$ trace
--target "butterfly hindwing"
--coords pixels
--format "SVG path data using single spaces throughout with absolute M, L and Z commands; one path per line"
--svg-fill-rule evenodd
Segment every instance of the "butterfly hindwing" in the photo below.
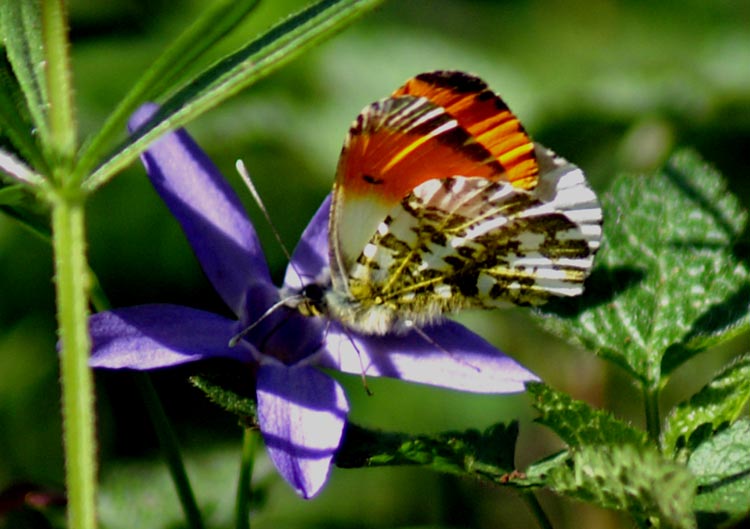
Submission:
M 562 164 L 560 170 L 544 175 L 556 192 L 551 201 L 543 201 L 532 192 L 519 189 L 506 182 L 495 182 L 480 178 L 454 177 L 426 182 L 413 190 L 383 221 L 352 269 L 349 279 L 352 293 L 361 300 L 362 310 L 367 311 L 370 303 L 389 305 L 406 320 L 419 324 L 428 322 L 446 312 L 473 307 L 490 308 L 509 304 L 540 304 L 553 295 L 570 296 L 580 294 L 598 245 L 597 228 L 601 221 L 595 196 L 585 183 L 579 169 L 570 164 Z M 565 209 L 560 209 L 560 201 L 565 201 Z M 581 224 L 589 226 L 590 230 L 583 230 Z

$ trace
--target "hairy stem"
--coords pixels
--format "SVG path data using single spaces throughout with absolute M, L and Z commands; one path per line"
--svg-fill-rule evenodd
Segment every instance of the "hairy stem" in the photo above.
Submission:
M 52 234 L 55 259 L 55 279 L 57 299 L 58 329 L 61 346 L 60 352 L 64 440 L 68 502 L 68 526 L 80 529 L 94 529 L 96 525 L 95 501 L 96 497 L 96 453 L 94 397 L 92 375 L 88 365 L 90 342 L 87 325 L 88 309 L 88 269 L 85 253 L 85 219 L 82 199 L 57 195 L 52 200 Z

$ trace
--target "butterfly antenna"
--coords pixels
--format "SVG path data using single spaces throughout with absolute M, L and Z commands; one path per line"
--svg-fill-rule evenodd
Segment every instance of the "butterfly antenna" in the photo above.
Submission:
M 270 216 L 270 215 L 261 198 L 242 159 L 238 159 L 235 164 L 236 169 L 252 196 L 257 205 L 263 214 L 275 238 L 282 250 L 290 265 L 294 270 L 301 282 L 302 276 L 295 266 L 291 259 L 291 255 L 284 243 Z
M 229 347 L 235 347 L 241 339 L 272 314 L 279 308 L 288 304 L 291 299 L 302 298 L 301 296 L 292 296 L 281 299 L 268 308 L 263 314 L 252 323 L 230 338 L 229 343 Z

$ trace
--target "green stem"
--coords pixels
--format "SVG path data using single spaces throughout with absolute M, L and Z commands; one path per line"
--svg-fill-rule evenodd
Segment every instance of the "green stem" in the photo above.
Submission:
M 60 0 L 43 0 L 41 4 L 42 8 L 42 30 L 47 70 L 47 90 L 49 101 L 48 111 L 50 131 L 50 139 L 54 153 L 63 162 L 63 169 L 71 162 L 76 150 L 77 134 L 73 98 L 72 78 L 69 57 L 69 43 L 67 37 L 67 26 L 64 2 Z
M 538 500 L 533 492 L 523 492 L 521 495 L 542 529 L 553 529 L 552 525 Z
M 659 400 L 659 389 L 644 387 L 643 392 L 647 429 L 650 440 L 658 444 L 659 446 L 660 438 L 660 423 Z
M 254 464 L 254 456 L 256 451 L 257 437 L 256 432 L 250 428 L 245 428 L 243 432 L 241 467 L 237 491 L 236 506 L 236 529 L 250 529 L 250 509 L 252 496 L 251 481 Z
M 96 497 L 96 453 L 94 397 L 92 375 L 87 363 L 91 347 L 87 325 L 88 307 L 87 286 L 88 278 L 85 251 L 85 218 L 82 199 L 57 195 L 52 198 L 52 227 L 59 334 L 61 345 L 60 353 L 66 480 L 68 499 L 68 527 L 80 529 L 94 529 L 96 525 L 95 501 Z
M 201 513 L 196 502 L 180 453 L 178 442 L 167 418 L 158 396 L 147 374 L 143 373 L 134 373 L 135 380 L 144 401 L 159 441 L 163 456 L 167 464 L 189 527 L 193 529 L 204 529 L 204 525 Z

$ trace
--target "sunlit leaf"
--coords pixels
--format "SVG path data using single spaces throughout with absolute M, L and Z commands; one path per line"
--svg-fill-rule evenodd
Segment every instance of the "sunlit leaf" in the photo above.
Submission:
M 584 295 L 576 300 L 552 303 L 544 309 L 546 326 L 625 368 L 649 388 L 661 387 L 674 369 L 698 352 L 750 328 L 750 274 L 746 265 L 735 253 L 734 245 L 746 226 L 747 216 L 718 173 L 689 150 L 674 155 L 662 170 L 653 175 L 637 177 L 627 176 L 618 178 L 603 199 L 604 215 L 604 242 Z
M 527 390 L 534 399 L 533 405 L 540 413 L 540 417 L 535 420 L 540 423 L 545 425 L 557 433 L 565 443 L 572 447 L 588 445 L 611 445 L 630 444 L 634 446 L 647 446 L 647 434 L 617 419 L 608 412 L 594 409 L 584 402 L 575 400 L 569 396 L 540 383 L 528 383 Z
M 214 3 L 181 35 L 174 41 L 133 86 L 109 117 L 101 129 L 91 141 L 82 155 L 78 171 L 87 172 L 115 137 L 125 132 L 126 123 L 131 114 L 143 103 L 159 96 L 170 89 L 175 80 L 179 78 L 186 67 L 204 55 L 215 43 L 219 41 L 237 26 L 257 5 L 259 0 L 221 0 Z

